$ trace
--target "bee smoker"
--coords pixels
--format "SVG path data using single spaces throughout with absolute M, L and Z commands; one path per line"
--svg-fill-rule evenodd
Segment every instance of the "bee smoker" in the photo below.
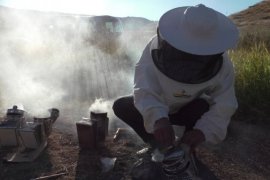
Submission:
M 97 138 L 99 141 L 103 141 L 105 140 L 107 135 L 108 135 L 108 122 L 109 120 L 107 116 L 107 112 L 98 113 L 96 112 L 91 111 L 90 114 L 90 118 L 92 121 L 96 121 L 97 123 Z
M 76 123 L 78 139 L 80 148 L 85 149 L 92 149 L 92 150 L 97 148 L 98 143 L 104 141 L 106 137 L 108 134 L 108 120 L 107 113 L 98 113 L 90 111 L 90 119 L 88 118 L 84 118 Z
M 79 144 L 80 148 L 85 149 L 96 149 L 97 147 L 97 123 L 96 121 L 92 121 L 88 118 L 84 119 L 81 119 L 83 120 L 76 122 L 77 132 Z
M 55 108 L 51 108 L 50 110 L 49 108 L 50 116 L 51 120 L 52 118 L 52 123 L 54 123 L 57 119 L 59 116 L 59 110 Z
M 44 117 L 42 118 L 34 117 L 34 122 L 37 123 L 43 123 L 45 132 L 45 134 L 47 137 L 51 134 L 52 130 L 52 126 L 55 121 L 56 121 L 59 116 L 59 110 L 55 108 L 53 108 L 48 110 L 50 113 L 50 117 Z
M 18 108 L 15 104 L 12 108 L 7 110 L 6 115 L 3 120 L 0 124 L 0 146 L 16 146 L 18 145 L 17 128 L 20 128 L 24 126 L 25 124 L 24 110 L 18 109 Z
M 162 162 L 162 167 L 165 174 L 168 178 L 170 180 L 193 180 L 197 178 L 198 171 L 197 170 L 196 165 L 193 158 L 193 155 L 189 153 L 189 149 L 187 146 L 183 145 L 182 147 L 174 147 L 170 149 L 164 154 L 164 158 Z

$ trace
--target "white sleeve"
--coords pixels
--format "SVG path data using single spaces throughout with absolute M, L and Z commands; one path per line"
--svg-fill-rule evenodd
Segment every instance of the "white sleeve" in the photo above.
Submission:
M 148 133 L 153 133 L 153 128 L 155 121 L 159 119 L 164 117 L 168 117 L 169 108 L 165 105 L 161 93 L 161 89 L 159 83 L 155 74 L 154 63 L 153 65 L 150 49 L 150 42 L 145 48 L 141 57 L 135 68 L 134 89 L 134 102 L 135 106 L 142 115 L 144 120 L 144 124 L 145 128 Z
M 210 110 L 204 114 L 197 122 L 194 127 L 196 129 L 201 129 L 204 134 L 206 138 L 206 142 L 213 143 L 211 144 L 216 144 L 220 142 L 226 138 L 227 128 L 229 124 L 231 117 L 234 113 L 238 106 L 238 104 L 235 96 L 234 83 L 234 71 L 232 63 L 229 59 L 224 58 L 224 61 L 228 61 L 225 66 L 224 72 L 221 79 L 219 79 L 218 85 L 208 94 L 214 102 L 210 104 Z

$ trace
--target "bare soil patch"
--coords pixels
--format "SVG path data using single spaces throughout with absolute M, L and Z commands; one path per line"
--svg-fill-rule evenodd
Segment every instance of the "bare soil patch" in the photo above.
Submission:
M 59 130 L 60 129 L 54 129 L 49 139 L 48 146 L 42 154 L 34 162 L 28 163 L 10 163 L 0 162 L 0 180 L 21 180 L 32 179 L 44 176 L 65 172 L 67 174 L 51 179 L 68 180 L 76 179 L 81 180 L 93 180 L 98 179 L 107 180 L 125 180 L 131 179 L 130 175 L 130 171 L 133 165 L 139 158 L 136 152 L 147 146 L 143 143 L 133 134 L 116 142 L 113 141 L 113 133 L 108 137 L 104 143 L 100 144 L 97 151 L 80 150 L 76 136 Z M 233 121 L 230 126 L 226 140 L 221 144 L 214 146 L 201 146 L 198 150 L 197 155 L 214 173 L 220 179 L 229 180 L 233 179 L 238 180 L 250 179 L 265 180 L 270 177 L 270 136 L 269 127 L 264 127 L 256 125 L 248 124 L 238 121 Z M 102 172 L 102 166 L 99 159 L 103 157 L 117 157 L 114 168 L 108 172 Z M 0 158 L 4 157 L 9 149 L 0 149 Z

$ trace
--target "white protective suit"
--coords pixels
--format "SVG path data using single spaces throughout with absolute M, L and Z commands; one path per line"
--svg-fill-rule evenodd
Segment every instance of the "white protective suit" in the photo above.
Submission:
M 207 81 L 199 84 L 187 84 L 178 82 L 169 78 L 157 69 L 153 61 L 150 50 L 157 49 L 158 44 L 156 35 L 148 44 L 144 50 L 142 55 L 139 61 L 136 65 L 134 83 L 134 100 L 135 106 L 143 116 L 145 129 L 149 133 L 153 133 L 153 129 L 155 121 L 163 117 L 168 118 L 168 114 L 175 113 L 182 107 L 196 98 L 205 98 L 210 105 L 210 110 L 203 115 L 195 124 L 194 128 L 201 130 L 204 134 L 207 142 L 215 144 L 223 140 L 226 136 L 227 128 L 230 121 L 231 117 L 237 108 L 238 104 L 235 96 L 234 85 L 234 69 L 231 61 L 226 53 L 223 54 L 223 63 L 221 68 L 217 74 L 214 77 Z

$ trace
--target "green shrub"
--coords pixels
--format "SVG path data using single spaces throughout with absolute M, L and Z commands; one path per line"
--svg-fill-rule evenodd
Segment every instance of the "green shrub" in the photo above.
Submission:
M 266 44 L 261 41 L 257 43 L 255 42 L 251 45 L 247 47 L 239 47 L 238 49 L 229 52 L 231 58 L 235 67 L 236 78 L 235 81 L 236 94 L 240 105 L 247 107 L 251 106 L 267 110 L 267 107 L 270 107 L 270 54 Z

